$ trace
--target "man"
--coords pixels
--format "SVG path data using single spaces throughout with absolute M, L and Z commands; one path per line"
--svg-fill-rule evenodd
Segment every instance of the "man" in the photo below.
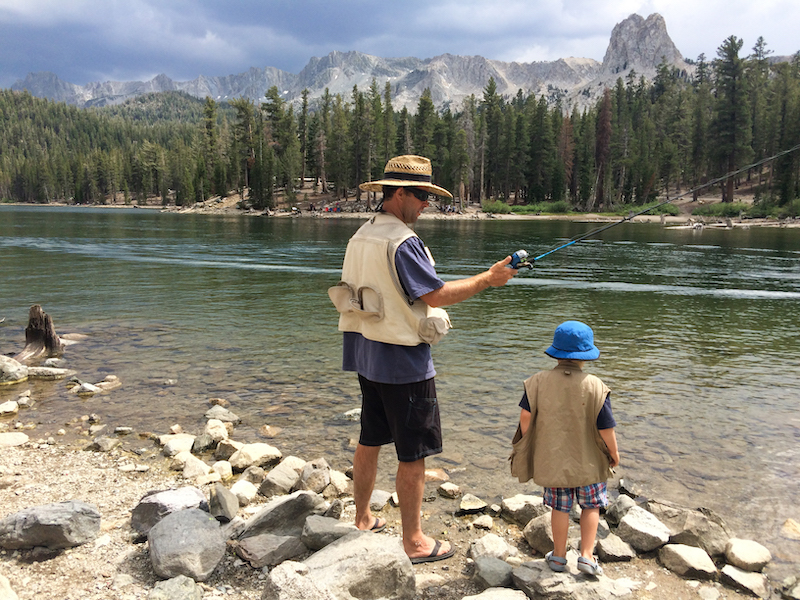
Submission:
M 356 505 L 356 525 L 359 529 L 381 531 L 386 522 L 372 515 L 369 505 L 377 474 L 378 455 L 382 445 L 394 442 L 399 462 L 396 481 L 402 524 L 404 549 L 413 563 L 441 560 L 453 555 L 455 551 L 448 542 L 442 542 L 422 534 L 420 514 L 424 489 L 425 457 L 442 452 L 442 438 L 430 345 L 439 341 L 451 326 L 447 313 L 439 307 L 458 303 L 490 287 L 501 287 L 518 272 L 508 267 L 511 257 L 495 263 L 489 270 L 462 280 L 443 282 L 436 273 L 432 256 L 410 227 L 428 204 L 429 194 L 452 199 L 449 191 L 433 184 L 430 160 L 421 156 L 407 155 L 393 158 L 386 164 L 383 180 L 361 184 L 362 191 L 383 191 L 383 202 L 378 213 L 361 226 L 347 245 L 341 283 L 328 291 L 340 314 L 339 328 L 343 332 L 343 370 L 357 371 L 362 392 L 361 433 L 353 461 L 354 498 Z

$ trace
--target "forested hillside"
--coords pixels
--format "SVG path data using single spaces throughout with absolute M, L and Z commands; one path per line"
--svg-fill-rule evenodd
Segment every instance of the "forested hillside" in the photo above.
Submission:
M 374 80 L 368 90 L 353 89 L 349 95 L 325 93 L 318 111 L 310 112 L 306 101 L 298 111 L 282 100 L 278 87 L 269 88 L 260 106 L 244 98 L 222 106 L 208 98 L 203 102 L 175 92 L 145 96 L 116 107 L 83 110 L 5 90 L 0 93 L 0 201 L 100 203 L 112 197 L 125 201 L 187 204 L 234 191 L 243 192 L 257 209 L 272 206 L 275 190 L 284 189 L 290 202 L 301 178 L 315 178 L 319 190 L 341 198 L 357 193 L 357 183 L 380 177 L 387 157 L 404 153 L 418 153 L 432 158 L 436 182 L 454 191 L 461 201 L 502 201 L 523 206 L 553 203 L 565 210 L 599 210 L 644 204 L 666 193 L 674 195 L 800 144 L 800 54 L 792 62 L 770 65 L 765 43 L 760 39 L 749 55 L 742 58 L 742 40 L 732 36 L 721 44 L 713 61 L 699 57 L 693 79 L 663 63 L 651 83 L 633 73 L 615 83 L 590 110 L 571 112 L 533 96 L 501 97 L 494 80 L 487 81 L 482 97 L 468 97 L 458 111 L 437 112 L 428 91 L 422 95 L 415 112 L 393 110 L 391 88 Z M 754 191 L 759 211 L 793 215 L 800 210 L 800 152 L 790 152 L 763 166 L 753 168 L 715 187 L 725 202 L 734 201 L 738 184 L 745 183 Z

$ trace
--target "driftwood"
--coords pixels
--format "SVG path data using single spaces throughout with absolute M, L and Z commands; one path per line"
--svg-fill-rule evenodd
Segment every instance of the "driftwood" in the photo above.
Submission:
M 42 358 L 62 356 L 65 345 L 56 332 L 51 317 L 44 312 L 40 305 L 34 305 L 30 308 L 28 325 L 25 330 L 26 344 L 22 351 L 12 358 L 20 362 Z

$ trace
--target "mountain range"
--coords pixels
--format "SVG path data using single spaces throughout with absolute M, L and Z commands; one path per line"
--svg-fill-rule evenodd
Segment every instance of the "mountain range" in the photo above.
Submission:
M 613 86 L 618 77 L 624 77 L 632 71 L 651 79 L 662 61 L 690 73 L 694 66 L 685 60 L 668 35 L 665 21 L 660 14 L 655 13 L 646 18 L 633 14 L 615 26 L 602 63 L 590 58 L 562 58 L 557 60 L 526 63 L 496 61 L 479 56 L 461 56 L 445 54 L 428 59 L 413 58 L 383 58 L 354 51 L 344 52 L 335 51 L 322 58 L 313 57 L 298 75 L 272 67 L 252 68 L 243 73 L 214 77 L 202 75 L 192 81 L 175 81 L 162 73 L 149 81 L 101 82 L 78 85 L 66 82 L 49 72 L 31 73 L 11 86 L 13 90 L 28 90 L 32 95 L 83 107 L 113 105 L 150 92 L 181 91 L 199 98 L 211 97 L 220 102 L 243 96 L 259 102 L 270 87 L 277 86 L 286 101 L 298 106 L 303 89 L 308 89 L 309 102 L 313 106 L 326 91 L 348 97 L 355 86 L 365 92 L 375 80 L 382 94 L 387 80 L 392 87 L 392 102 L 395 109 L 406 107 L 413 113 L 424 90 L 429 88 L 435 107 L 459 109 L 464 99 L 473 94 L 480 99 L 490 77 L 494 78 L 499 94 L 510 98 L 520 90 L 526 95 L 544 95 L 551 103 L 560 98 L 565 106 L 584 106 L 598 97 L 605 87 Z

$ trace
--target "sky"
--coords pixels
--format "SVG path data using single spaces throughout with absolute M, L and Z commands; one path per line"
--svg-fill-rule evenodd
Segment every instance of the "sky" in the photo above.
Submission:
M 790 55 L 800 50 L 800 2 L 794 0 L 405 0 L 398 2 L 367 0 L 0 0 L 0 88 L 7 88 L 30 72 L 48 71 L 73 84 L 110 81 L 146 81 L 162 73 L 177 81 L 193 80 L 200 75 L 219 76 L 243 73 L 251 67 L 272 67 L 298 74 L 312 57 L 322 57 L 333 51 L 358 51 L 377 56 L 430 58 L 446 53 L 520 62 L 548 61 L 571 56 L 602 60 L 614 26 L 635 12 L 645 18 L 656 11 L 664 17 L 670 37 L 684 57 L 695 59 L 702 53 L 711 60 L 722 42 L 733 34 L 744 41 L 741 56 L 747 56 L 761 35 L 775 55 Z

